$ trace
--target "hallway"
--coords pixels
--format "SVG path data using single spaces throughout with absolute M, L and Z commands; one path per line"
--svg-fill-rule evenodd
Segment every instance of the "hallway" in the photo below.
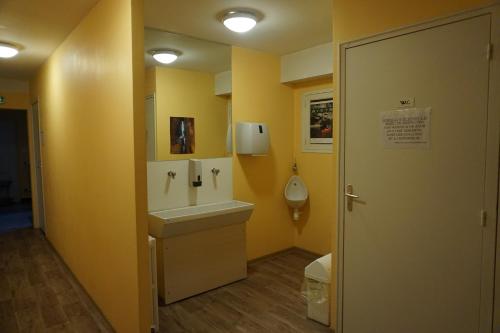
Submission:
M 12 230 L 31 227 L 33 224 L 31 201 L 31 185 L 29 143 L 27 115 L 27 111 L 19 109 L 3 109 L 0 113 L 0 234 L 8 232 Z
M 84 291 L 65 266 L 39 231 L 31 229 L 22 229 L 0 235 L 0 332 L 5 333 L 28 332 L 109 332 L 113 331 Z

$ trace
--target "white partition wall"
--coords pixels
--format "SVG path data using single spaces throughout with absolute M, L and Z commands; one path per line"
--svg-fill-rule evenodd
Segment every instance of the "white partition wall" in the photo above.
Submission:
M 224 158 L 202 159 L 202 186 L 198 187 L 190 187 L 188 179 L 188 160 L 170 161 L 154 161 L 148 162 L 148 211 L 156 211 L 175 208 L 233 200 L 232 183 L 232 157 Z M 168 177 L 169 170 L 175 173 L 175 177 Z M 217 176 L 212 173 L 212 169 L 218 169 L 219 172 Z
M 332 75 L 333 71 L 333 47 L 332 43 L 326 43 L 310 48 L 282 56 L 281 61 L 281 83 L 287 83 L 318 78 Z

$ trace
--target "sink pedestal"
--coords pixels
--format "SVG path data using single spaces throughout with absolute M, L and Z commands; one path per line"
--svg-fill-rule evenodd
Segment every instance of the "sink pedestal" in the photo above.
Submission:
M 224 202 L 179 208 L 149 213 L 149 233 L 158 240 L 157 255 L 159 294 L 167 304 L 201 293 L 247 277 L 246 238 L 245 223 L 251 216 L 254 204 L 234 200 Z
M 167 305 L 168 304 L 247 277 L 247 271 L 245 223 L 239 223 L 218 228 L 203 230 L 193 233 L 184 234 L 168 238 L 157 239 L 159 243 L 157 248 L 159 280 L 159 293 Z

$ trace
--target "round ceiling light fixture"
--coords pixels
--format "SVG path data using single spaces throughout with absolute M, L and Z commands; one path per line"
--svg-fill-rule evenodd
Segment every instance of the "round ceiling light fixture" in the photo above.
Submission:
M 182 54 L 180 51 L 169 49 L 153 49 L 155 50 L 150 50 L 149 52 L 157 62 L 159 62 L 163 64 L 170 64 L 177 60 L 178 57 Z
M 15 56 L 19 53 L 19 48 L 11 44 L 3 42 L 0 42 L 0 58 L 11 58 Z
M 249 31 L 254 28 L 259 20 L 259 15 L 251 10 L 246 9 L 240 10 L 236 9 L 232 9 L 225 12 L 222 16 L 222 23 L 230 30 L 234 32 L 240 33 L 244 33 Z

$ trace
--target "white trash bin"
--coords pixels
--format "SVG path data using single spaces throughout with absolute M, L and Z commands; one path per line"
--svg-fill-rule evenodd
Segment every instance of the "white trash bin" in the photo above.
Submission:
M 328 326 L 330 325 L 330 294 L 331 272 L 331 254 L 328 254 L 314 261 L 305 268 L 305 286 L 304 291 L 307 301 L 307 317 Z

